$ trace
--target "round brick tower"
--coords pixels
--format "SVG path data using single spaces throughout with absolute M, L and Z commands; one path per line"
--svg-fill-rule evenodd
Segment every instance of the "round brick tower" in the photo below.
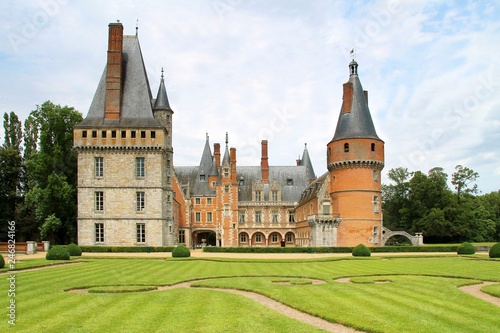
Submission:
M 362 243 L 368 246 L 381 246 L 382 226 L 381 187 L 381 177 L 380 173 L 384 165 L 384 142 L 377 136 L 368 106 L 368 94 L 363 89 L 357 73 L 358 63 L 353 60 L 349 65 L 350 76 L 348 82 L 343 85 L 343 100 L 338 122 L 334 136 L 327 146 L 327 166 L 330 173 L 330 179 L 329 190 L 332 203 L 332 213 L 340 215 L 341 222 L 338 228 L 338 238 L 337 246 L 355 246 Z

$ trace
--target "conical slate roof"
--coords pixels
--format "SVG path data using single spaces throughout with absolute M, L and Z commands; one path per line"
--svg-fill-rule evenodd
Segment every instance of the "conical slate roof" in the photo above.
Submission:
M 315 179 L 316 177 L 309 154 L 307 148 L 307 144 L 306 142 L 305 146 L 300 164 L 301 166 L 305 166 L 307 170 L 307 173 L 309 177 L 309 179 Z
M 214 191 L 209 188 L 208 177 L 212 169 L 213 162 L 213 158 L 210 147 L 208 134 L 207 133 L 206 140 L 204 149 L 198 170 L 196 178 L 194 181 L 192 192 L 193 195 L 200 195 L 205 196 L 210 195 L 214 195 Z
M 171 110 L 168 99 L 164 82 L 163 68 L 162 71 L 160 85 L 158 91 L 157 97 L 155 101 L 154 108 L 156 110 Z
M 353 60 L 349 65 L 350 71 L 350 75 L 348 83 L 352 84 L 352 101 L 350 110 L 344 110 L 345 105 L 350 103 L 343 103 L 341 109 L 335 133 L 332 141 L 353 138 L 367 138 L 380 140 L 375 130 L 375 129 L 361 83 L 358 76 L 357 71 L 358 64 Z

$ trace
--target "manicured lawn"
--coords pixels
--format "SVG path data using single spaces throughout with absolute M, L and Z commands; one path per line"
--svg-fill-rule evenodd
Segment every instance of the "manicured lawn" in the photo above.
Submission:
M 496 297 L 499 297 L 500 299 L 500 284 L 496 285 L 485 286 L 481 288 L 482 291 Z
M 195 288 L 182 288 L 158 291 L 142 291 L 186 281 L 202 279 L 196 286 L 232 288 L 258 292 L 302 311 L 369 332 L 495 332 L 500 326 L 500 308 L 457 290 L 458 286 L 483 281 L 500 281 L 500 262 L 450 256 L 427 258 L 385 258 L 377 257 L 357 259 L 352 258 L 314 261 L 232 260 L 85 259 L 82 263 L 16 273 L 16 326 L 7 324 L 8 286 L 6 275 L 0 277 L 0 290 L 4 290 L 0 305 L 4 312 L 0 327 L 0 332 L 240 332 L 320 332 L 320 330 L 284 316 L 244 297 L 219 291 Z M 90 293 L 70 293 L 64 291 L 73 288 L 89 288 Z M 351 283 L 342 283 L 334 280 L 341 277 L 351 277 Z M 325 284 L 312 284 L 307 278 L 323 280 Z

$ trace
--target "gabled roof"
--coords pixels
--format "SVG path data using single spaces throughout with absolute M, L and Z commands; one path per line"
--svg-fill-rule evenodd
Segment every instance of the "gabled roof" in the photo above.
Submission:
M 163 126 L 153 117 L 152 97 L 149 83 L 143 59 L 141 50 L 137 36 L 123 36 L 123 86 L 120 119 L 104 119 L 106 88 L 106 66 L 103 73 L 87 115 L 85 119 L 76 126 L 78 127 L 110 126 L 115 127 L 162 128 Z
M 367 138 L 380 140 L 375 130 L 375 129 L 361 83 L 358 76 L 357 71 L 358 64 L 353 60 L 349 65 L 350 71 L 350 75 L 348 83 L 352 84 L 353 93 L 352 102 L 350 110 L 344 110 L 346 103 L 343 103 L 341 109 L 335 133 L 332 141 L 351 138 Z

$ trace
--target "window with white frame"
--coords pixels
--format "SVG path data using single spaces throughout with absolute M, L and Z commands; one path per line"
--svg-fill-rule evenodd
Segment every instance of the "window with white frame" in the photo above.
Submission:
M 255 191 L 255 201 L 261 201 L 261 191 Z
M 136 160 L 136 177 L 141 178 L 145 177 L 145 158 L 143 157 L 137 157 Z
M 294 223 L 295 221 L 295 213 L 293 211 L 289 211 L 289 223 Z
M 208 198 L 206 199 L 207 201 L 207 205 L 212 205 L 212 198 Z
M 95 194 L 95 210 L 96 212 L 100 212 L 104 211 L 104 199 L 103 192 L 101 191 L 96 191 Z
M 146 231 L 145 224 L 143 223 L 137 223 L 136 226 L 136 242 L 139 243 L 145 243 L 146 241 Z
M 139 212 L 144 212 L 145 208 L 145 192 L 139 191 L 137 192 L 136 193 L 136 211 Z
M 185 230 L 179 230 L 179 243 L 185 243 Z
M 201 203 L 201 198 L 195 198 L 195 203 L 196 205 L 200 205 Z
M 241 234 L 240 235 L 240 242 L 242 243 L 246 243 L 247 241 L 247 234 L 243 233 Z
M 207 222 L 211 223 L 212 222 L 213 222 L 212 216 L 212 212 L 207 212 L 206 215 Z
M 278 234 L 274 233 L 271 235 L 271 239 L 272 243 L 277 243 L 278 241 Z
M 95 243 L 104 243 L 104 223 L 95 223 Z
M 255 221 L 256 223 L 260 223 L 262 222 L 261 211 L 255 211 Z
M 94 158 L 95 170 L 95 177 L 99 178 L 103 177 L 103 157 L 96 157 Z
M 242 210 L 238 212 L 238 222 L 243 223 L 245 222 L 245 211 Z
M 195 222 L 200 223 L 201 221 L 201 213 L 199 212 L 195 212 Z
M 278 191 L 273 190 L 271 193 L 271 201 L 278 201 Z
M 225 217 L 229 217 L 230 215 L 230 208 L 228 204 L 225 204 L 224 207 L 224 215 Z
M 272 223 L 278 223 L 278 211 L 272 211 Z
M 262 241 L 262 234 L 258 233 L 260 234 L 256 234 L 255 237 L 256 244 L 257 243 L 261 243 Z
M 379 200 L 378 196 L 374 196 L 373 199 L 373 212 L 375 213 L 379 213 L 380 209 L 379 204 Z
M 288 233 L 286 236 L 286 242 L 290 243 L 293 242 L 293 235 L 292 233 Z

